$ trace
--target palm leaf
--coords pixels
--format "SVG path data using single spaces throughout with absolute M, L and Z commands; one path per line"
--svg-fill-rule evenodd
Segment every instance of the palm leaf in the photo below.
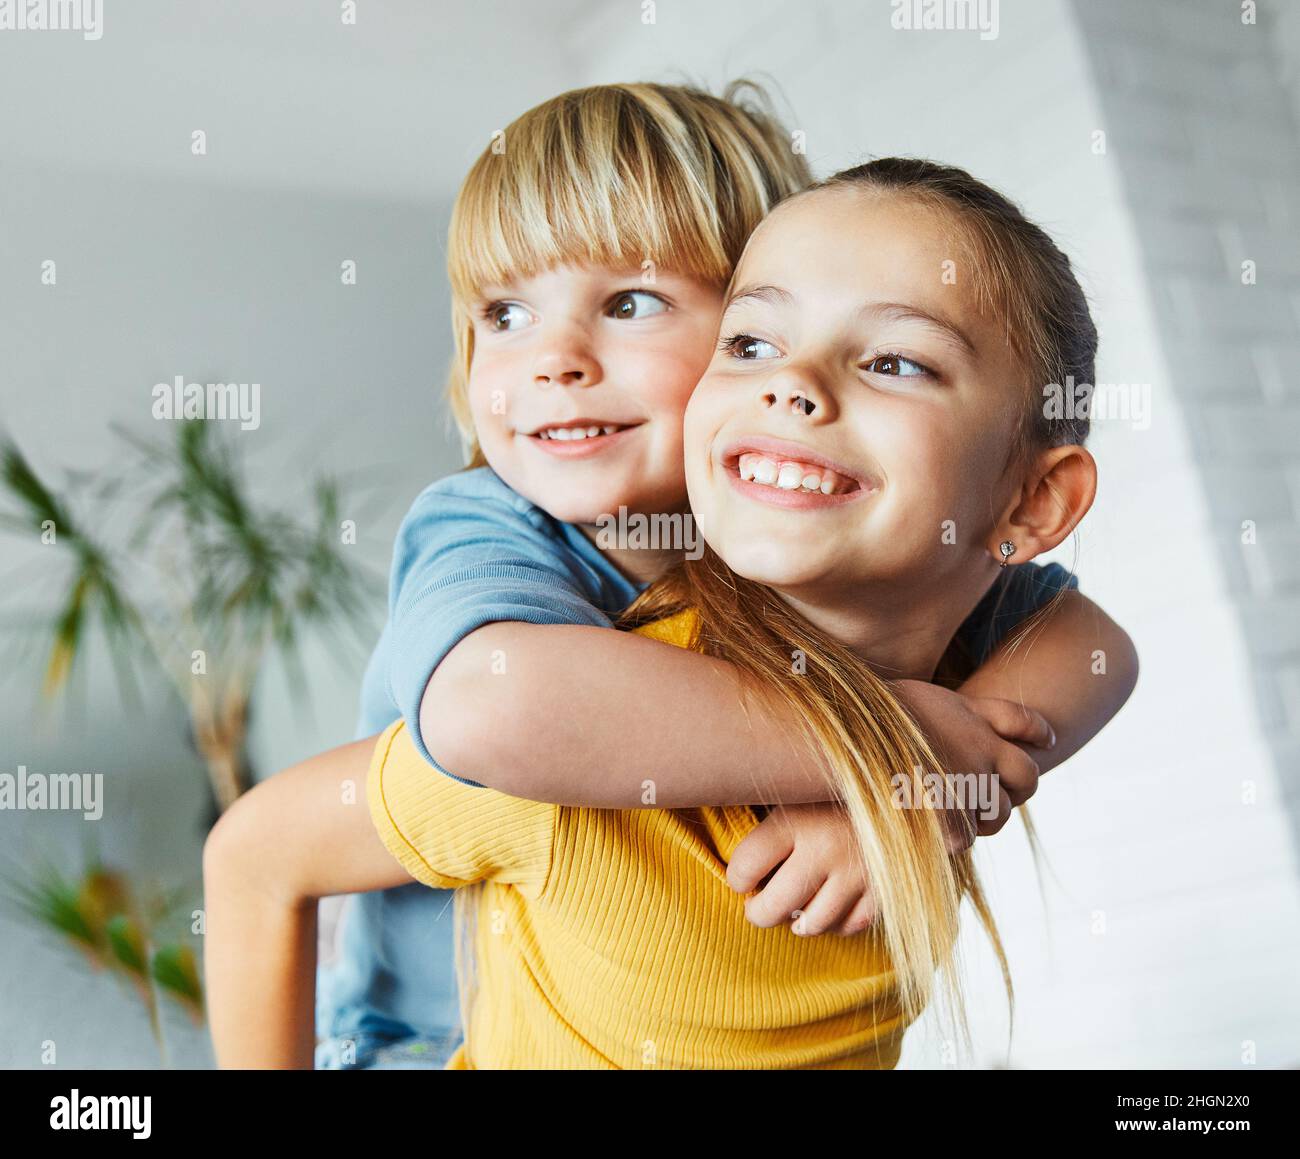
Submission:
M 102 948 L 102 942 L 97 929 L 81 907 L 79 887 L 63 878 L 57 871 L 47 870 L 44 876 L 28 881 L 10 881 L 8 888 L 9 896 L 21 912 L 36 923 L 69 939 L 82 949 L 95 954 Z
M 152 962 L 152 976 L 162 991 L 186 1007 L 195 1018 L 201 1019 L 203 1011 L 203 993 L 198 971 L 196 954 L 190 946 L 181 944 L 171 944 L 158 947 Z
M 127 914 L 118 914 L 107 923 L 106 932 L 109 946 L 116 964 L 138 979 L 148 978 L 147 950 L 145 934 L 137 922 Z
M 54 494 L 11 440 L 0 442 L 0 483 L 18 508 L 18 513 L 8 515 L 7 525 L 40 534 L 48 522 L 54 524 L 55 545 L 71 556 L 73 566 L 68 585 L 51 622 L 52 640 L 45 668 L 43 691 L 51 696 L 64 686 L 84 646 L 90 627 L 97 622 L 114 641 L 130 640 L 140 617 L 120 586 L 109 552 L 88 535 L 72 516 L 70 507 Z

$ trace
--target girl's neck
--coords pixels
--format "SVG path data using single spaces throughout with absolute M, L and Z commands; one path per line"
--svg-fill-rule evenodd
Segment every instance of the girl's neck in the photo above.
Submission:
M 784 590 L 777 593 L 807 620 L 853 651 L 885 680 L 911 679 L 930 682 L 950 642 L 983 593 L 991 576 L 981 576 L 982 585 L 972 585 L 968 593 L 949 587 L 941 591 L 921 591 L 917 586 L 883 591 L 876 587 L 829 591 Z

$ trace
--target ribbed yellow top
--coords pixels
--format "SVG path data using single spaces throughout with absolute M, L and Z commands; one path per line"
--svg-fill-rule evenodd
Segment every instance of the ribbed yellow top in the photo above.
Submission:
M 367 780 L 370 811 L 384 844 L 417 880 L 444 890 L 484 882 L 471 906 L 477 979 L 465 1043 L 448 1068 L 801 1068 L 888 1069 L 896 1066 L 904 1032 L 892 970 L 877 934 L 800 938 L 786 926 L 762 930 L 745 919 L 742 897 L 725 883 L 726 860 L 759 820 L 750 807 L 603 810 L 536 803 L 460 783 L 435 771 L 419 756 L 400 720 L 381 735 Z M 639 630 L 643 634 L 686 647 L 694 618 L 686 613 Z

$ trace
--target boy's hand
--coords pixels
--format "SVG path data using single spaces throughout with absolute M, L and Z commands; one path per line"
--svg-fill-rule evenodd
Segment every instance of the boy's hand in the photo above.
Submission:
M 875 904 L 851 826 L 842 808 L 832 801 L 812 804 L 777 806 L 735 849 L 726 872 L 729 886 L 741 893 L 753 892 L 775 868 L 771 881 L 745 903 L 746 917 L 755 925 L 766 929 L 793 920 L 792 932 L 810 937 L 829 931 L 847 935 L 863 932 L 875 918 Z
M 746 901 L 746 915 L 753 924 L 766 928 L 794 919 L 793 932 L 811 937 L 828 931 L 849 935 L 868 929 L 876 915 L 875 903 L 850 823 L 841 808 L 833 802 L 776 807 L 735 849 L 726 875 L 730 887 L 744 894 L 755 890 L 771 875 L 762 889 Z M 894 686 L 944 763 L 944 773 L 974 773 L 980 776 L 985 805 L 996 805 L 996 816 L 977 806 L 968 811 L 975 835 L 986 836 L 999 832 L 1013 810 L 1036 792 L 1040 769 L 1025 748 L 1049 749 L 1055 745 L 1054 731 L 1040 713 L 1005 699 L 968 697 L 928 683 L 904 680 Z M 950 852 L 960 852 L 973 842 L 972 831 L 955 808 L 944 811 Z M 996 784 L 996 798 L 988 791 Z
M 1057 742 L 1052 728 L 1039 712 L 1007 699 L 971 697 L 921 681 L 899 680 L 893 686 L 900 699 L 911 712 L 943 764 L 944 774 L 977 774 L 980 798 L 996 808 L 996 815 L 986 816 L 983 808 L 974 807 L 971 812 L 977 837 L 999 833 L 1014 809 L 1034 795 L 1039 781 L 1039 766 L 1027 750 L 1050 750 Z M 956 852 L 969 846 L 973 839 L 952 809 L 947 811 L 951 849 Z M 996 785 L 996 796 L 989 791 Z

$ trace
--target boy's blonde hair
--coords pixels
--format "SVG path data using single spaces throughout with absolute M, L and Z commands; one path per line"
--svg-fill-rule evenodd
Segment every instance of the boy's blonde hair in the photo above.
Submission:
M 644 276 L 662 267 L 724 288 L 751 232 L 777 202 L 809 185 L 812 173 L 772 111 L 770 98 L 756 82 L 742 80 L 731 83 L 720 98 L 693 86 L 644 83 L 603 85 L 566 92 L 522 114 L 476 160 L 459 192 L 449 225 L 448 258 L 455 349 L 446 390 L 470 466 L 484 465 L 468 406 L 467 385 L 473 354 L 473 302 L 483 286 L 527 278 L 562 263 L 641 267 Z

